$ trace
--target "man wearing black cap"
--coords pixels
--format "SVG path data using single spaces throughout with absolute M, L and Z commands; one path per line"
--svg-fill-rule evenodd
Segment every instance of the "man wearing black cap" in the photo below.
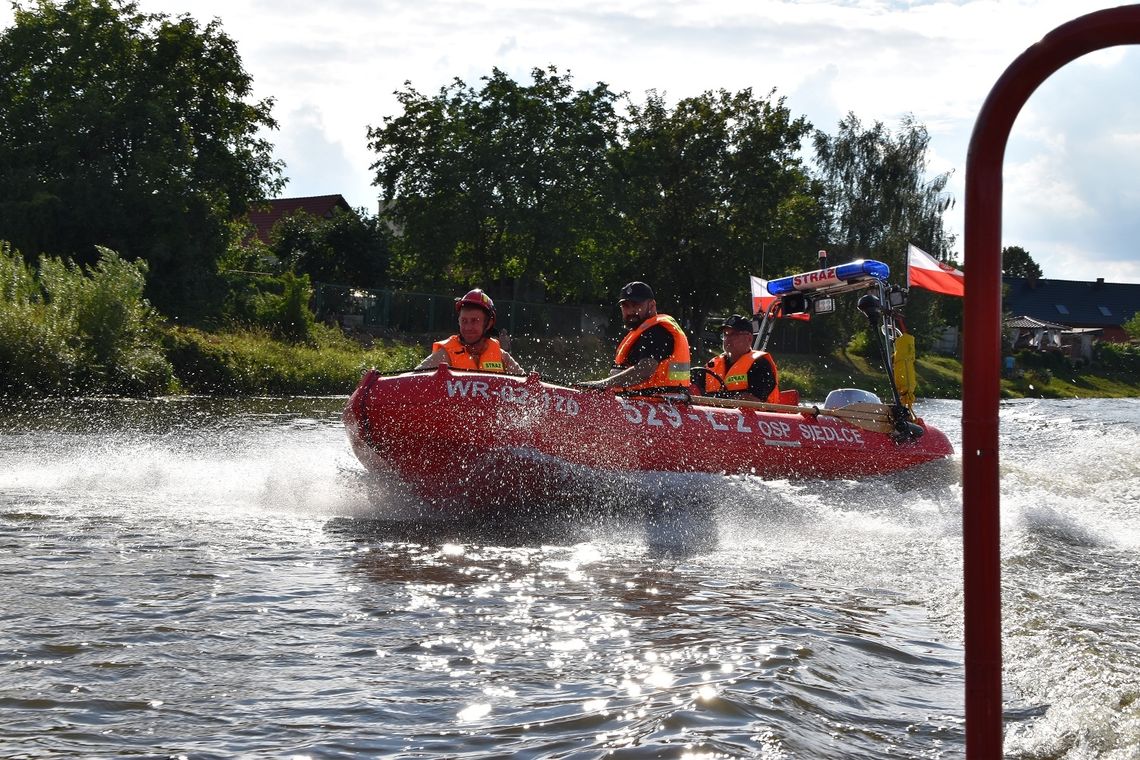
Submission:
M 654 294 L 649 285 L 635 280 L 620 290 L 619 302 L 624 324 L 629 330 L 618 346 L 613 367 L 608 378 L 578 384 L 584 387 L 600 389 L 618 388 L 628 390 L 687 387 L 690 381 L 689 374 L 690 351 L 687 338 L 679 324 L 671 317 L 657 312 Z
M 779 403 L 778 374 L 774 360 L 768 353 L 752 349 L 752 322 L 744 316 L 733 314 L 726 319 L 722 326 L 722 345 L 724 352 L 706 363 L 705 372 L 697 372 L 695 384 L 703 395 Z

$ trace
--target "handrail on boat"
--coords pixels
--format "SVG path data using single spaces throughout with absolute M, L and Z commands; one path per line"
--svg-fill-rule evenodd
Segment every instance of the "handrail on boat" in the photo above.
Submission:
M 1002 175 L 1005 146 L 1016 116 L 1037 87 L 1062 66 L 1089 52 L 1119 45 L 1140 44 L 1140 4 L 1093 12 L 1059 26 L 1015 59 L 996 82 L 980 110 L 970 141 L 966 165 L 965 226 L 965 255 L 969 268 L 965 283 L 965 299 L 971 306 L 964 314 L 962 437 L 964 573 L 966 758 L 988 759 L 1002 757 L 1001 636 L 998 411 L 1000 396 L 1001 239 Z

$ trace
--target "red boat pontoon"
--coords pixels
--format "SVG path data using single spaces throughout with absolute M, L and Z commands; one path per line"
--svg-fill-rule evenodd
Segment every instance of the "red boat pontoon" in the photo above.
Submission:
M 797 412 L 707 406 L 678 399 L 626 397 L 547 384 L 533 374 L 525 378 L 475 372 L 456 372 L 444 366 L 434 370 L 387 377 L 373 370 L 366 374 L 345 408 L 344 419 L 356 455 L 371 468 L 391 471 L 423 500 L 434 503 L 501 504 L 558 497 L 567 488 L 580 489 L 584 473 L 690 472 L 757 475 L 761 477 L 854 478 L 888 474 L 952 455 L 952 447 L 944 433 L 916 422 L 923 432 L 918 438 L 885 431 L 875 415 L 862 416 L 853 408 Z M 831 416 L 848 411 L 854 416 Z

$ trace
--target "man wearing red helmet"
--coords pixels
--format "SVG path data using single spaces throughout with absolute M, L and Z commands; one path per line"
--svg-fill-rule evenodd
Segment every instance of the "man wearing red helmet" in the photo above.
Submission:
M 643 390 L 662 388 L 687 388 L 690 382 L 690 352 L 687 338 L 679 324 L 672 317 L 657 312 L 654 294 L 650 286 L 643 282 L 631 282 L 621 289 L 619 303 L 624 322 L 629 331 L 618 346 L 613 366 L 608 377 L 600 380 L 580 383 L 581 388 Z
M 519 365 L 491 334 L 496 320 L 496 311 L 492 299 L 477 287 L 455 301 L 455 308 L 458 318 L 459 333 L 445 340 L 433 343 L 432 353 L 415 368 L 417 369 L 433 368 L 447 363 L 451 368 L 478 370 L 497 373 L 524 374 Z

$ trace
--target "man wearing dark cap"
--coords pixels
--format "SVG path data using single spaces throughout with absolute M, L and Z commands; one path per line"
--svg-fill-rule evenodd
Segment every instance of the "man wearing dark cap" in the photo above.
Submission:
M 724 352 L 706 363 L 705 372 L 697 372 L 696 386 L 703 395 L 778 403 L 780 395 L 778 387 L 778 372 L 774 361 L 768 353 L 752 349 L 753 334 L 751 321 L 744 316 L 733 314 L 726 319 L 722 326 L 722 345 Z
M 619 302 L 624 324 L 629 330 L 618 346 L 613 367 L 608 378 L 579 384 L 587 388 L 638 390 L 679 388 L 689 386 L 690 354 L 688 340 L 679 324 L 670 316 L 658 313 L 653 291 L 649 285 L 635 280 L 620 290 Z

